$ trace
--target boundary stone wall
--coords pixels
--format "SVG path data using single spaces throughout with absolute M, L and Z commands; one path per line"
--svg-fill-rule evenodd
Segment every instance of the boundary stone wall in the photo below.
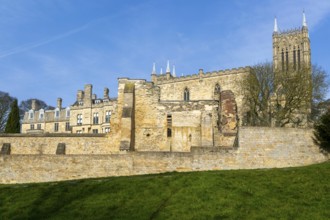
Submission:
M 237 148 L 229 148 L 224 149 L 215 147 L 192 147 L 190 152 L 126 152 L 111 154 L 104 154 L 97 155 L 93 154 L 65 155 L 46 154 L 38 155 L 37 154 L 23 155 L 13 154 L 0 156 L 0 183 L 16 183 L 43 182 L 87 178 L 148 174 L 175 171 L 181 172 L 186 171 L 218 170 L 237 169 L 249 169 L 283 167 L 300 166 L 323 162 L 330 158 L 320 153 L 319 148 L 313 144 L 312 137 L 312 130 L 308 129 L 243 127 L 239 131 L 239 140 Z

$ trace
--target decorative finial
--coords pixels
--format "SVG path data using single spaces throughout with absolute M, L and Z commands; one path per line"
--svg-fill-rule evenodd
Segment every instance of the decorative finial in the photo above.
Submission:
M 160 74 L 163 75 L 163 71 L 161 67 L 160 72 Z
M 153 67 L 152 74 L 155 75 L 156 75 L 156 67 L 155 63 L 153 63 Z
M 170 68 L 169 61 L 168 59 L 167 64 L 166 73 L 170 73 Z
M 277 19 L 275 15 L 274 24 L 274 32 L 278 32 Z
M 175 65 L 173 65 L 173 67 L 172 72 L 173 70 L 172 76 L 175 77 L 176 77 L 175 69 Z
M 304 9 L 303 12 L 303 25 L 302 23 L 303 27 L 307 27 L 307 23 Z

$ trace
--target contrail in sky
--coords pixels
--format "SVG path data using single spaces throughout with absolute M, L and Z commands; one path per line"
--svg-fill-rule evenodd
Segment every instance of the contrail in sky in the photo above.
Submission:
M 93 23 L 99 22 L 103 20 L 110 19 L 112 19 L 119 16 L 124 14 L 129 13 L 134 10 L 137 10 L 152 1 L 148 1 L 144 3 L 142 3 L 134 7 L 132 7 L 126 10 L 117 12 L 118 13 L 114 14 L 96 19 L 91 21 L 80 27 L 71 30 L 62 34 L 57 35 L 48 39 L 30 43 L 5 51 L 3 51 L 0 55 L 0 59 L 8 56 L 27 51 L 34 48 L 42 46 L 61 39 L 65 38 L 78 32 L 82 31 L 86 29 Z
M 30 43 L 14 48 L 3 52 L 4 53 L 0 54 L 0 58 L 2 58 L 15 54 L 30 50 L 31 49 L 47 44 L 58 40 L 64 38 L 81 31 L 87 28 L 91 22 L 88 23 L 78 28 L 73 29 L 65 33 L 61 34 L 58 35 L 46 40 Z

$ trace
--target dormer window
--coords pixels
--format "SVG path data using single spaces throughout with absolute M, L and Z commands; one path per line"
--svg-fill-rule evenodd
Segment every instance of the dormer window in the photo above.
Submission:
M 70 108 L 68 106 L 66 109 L 66 116 L 67 118 L 70 117 Z
M 59 108 L 56 108 L 55 111 L 55 118 L 59 118 L 60 116 L 60 112 Z
M 45 110 L 41 109 L 39 111 L 39 120 L 43 120 L 44 118 L 44 111 Z
M 30 112 L 27 114 L 29 114 L 29 118 L 30 120 L 34 119 L 34 111 L 32 109 L 28 111 Z

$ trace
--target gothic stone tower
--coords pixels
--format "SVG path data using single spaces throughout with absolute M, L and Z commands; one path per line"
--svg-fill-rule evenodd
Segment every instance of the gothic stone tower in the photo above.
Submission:
M 303 13 L 302 27 L 285 31 L 279 31 L 277 24 L 277 20 L 275 17 L 273 36 L 272 34 L 273 42 L 273 70 L 275 74 L 275 80 L 279 79 L 276 87 L 281 88 L 283 84 L 281 83 L 286 78 L 293 78 L 294 74 L 298 74 L 295 79 L 299 79 L 299 85 L 294 83 L 292 87 L 296 87 L 296 90 L 302 90 L 300 94 L 305 94 L 305 96 L 296 95 L 296 101 L 299 97 L 299 103 L 294 111 L 295 112 L 295 116 L 294 120 L 303 122 L 298 126 L 307 127 L 308 117 L 311 111 L 311 55 L 310 41 L 309 36 L 305 13 Z M 284 106 L 286 102 L 292 101 L 295 97 L 291 95 L 296 93 L 291 93 L 288 95 L 287 93 L 277 96 L 277 102 Z M 294 122 L 287 125 L 288 126 L 297 126 Z
M 286 31 L 280 32 L 277 25 L 277 19 L 275 18 L 273 37 L 273 67 L 275 72 L 283 72 L 291 70 L 299 70 L 303 68 L 311 69 L 311 53 L 309 36 L 305 13 L 303 13 L 303 18 L 302 27 Z

